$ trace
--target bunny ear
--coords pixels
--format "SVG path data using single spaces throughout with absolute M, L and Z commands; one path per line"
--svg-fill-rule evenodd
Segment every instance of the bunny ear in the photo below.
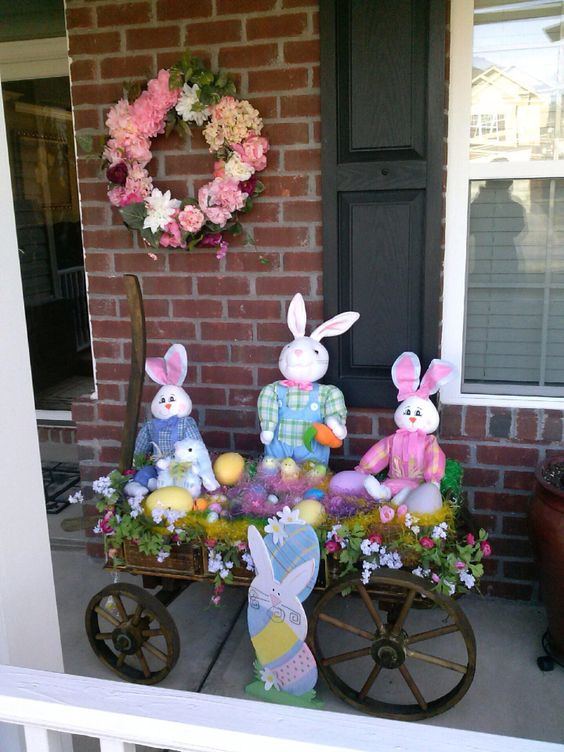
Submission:
M 457 369 L 452 363 L 438 359 L 433 359 L 422 379 L 418 392 L 423 397 L 427 397 L 432 394 L 435 394 L 439 389 L 456 375 Z
M 307 319 L 307 317 L 304 300 L 301 294 L 297 293 L 293 298 L 289 306 L 287 318 L 288 327 L 294 336 L 296 338 L 304 336 Z
M 177 344 L 173 344 L 169 349 L 163 358 L 155 357 L 147 358 L 145 368 L 147 374 L 152 380 L 161 385 L 175 385 L 180 386 L 183 382 L 186 376 L 187 370 L 187 354 L 183 345 Z
M 255 526 L 251 525 L 248 528 L 248 539 L 249 547 L 256 571 L 259 575 L 265 575 L 274 580 L 274 574 L 272 564 L 268 550 L 264 541 L 258 530 Z
M 315 569 L 315 561 L 310 559 L 289 572 L 283 580 L 282 583 L 285 589 L 288 594 L 297 597 L 308 584 L 313 576 Z
M 172 385 L 181 386 L 186 378 L 188 365 L 186 348 L 180 344 L 173 344 L 164 356 L 168 381 L 167 384 Z
M 401 401 L 414 394 L 418 387 L 421 368 L 419 359 L 416 354 L 409 352 L 403 352 L 395 361 L 392 366 L 391 372 L 393 384 L 398 388 L 398 401 Z
M 355 322 L 360 318 L 360 313 L 350 311 L 339 314 L 318 326 L 310 335 L 313 340 L 320 341 L 323 337 L 336 336 L 342 334 L 350 329 Z

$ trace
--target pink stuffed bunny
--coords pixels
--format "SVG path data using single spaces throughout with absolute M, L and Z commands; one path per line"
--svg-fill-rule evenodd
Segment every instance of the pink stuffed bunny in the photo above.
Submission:
M 384 501 L 392 500 L 395 505 L 405 503 L 411 512 L 432 513 L 443 505 L 439 487 L 445 471 L 445 456 L 433 434 L 439 424 L 439 413 L 429 398 L 456 374 L 455 366 L 446 361 L 434 359 L 419 384 L 421 368 L 418 357 L 414 353 L 406 352 L 397 358 L 392 367 L 392 379 L 398 390 L 398 399 L 401 403 L 395 412 L 394 419 L 398 429 L 395 433 L 379 441 L 366 452 L 356 470 L 376 474 L 388 466 L 388 478 L 381 483 L 371 475 L 364 482 L 365 489 L 374 499 Z

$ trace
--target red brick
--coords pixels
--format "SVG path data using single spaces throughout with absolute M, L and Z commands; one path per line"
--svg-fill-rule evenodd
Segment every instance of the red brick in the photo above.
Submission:
M 487 487 L 485 488 L 493 487 L 499 482 L 499 472 L 496 470 L 489 470 L 481 468 L 475 468 L 471 467 L 464 469 L 464 485 L 468 486 Z
M 205 295 L 240 295 L 249 294 L 250 290 L 249 279 L 244 277 L 222 276 L 218 276 L 212 277 L 200 277 L 197 281 L 198 294 Z
M 474 438 L 486 438 L 486 422 L 487 412 L 486 408 L 482 407 L 467 406 L 465 411 L 464 424 L 464 435 Z
M 130 325 L 128 321 L 124 320 L 108 319 L 102 319 L 92 318 L 92 330 L 94 337 L 113 340 L 116 339 L 129 339 L 131 335 Z
M 201 379 L 203 383 L 214 384 L 234 384 L 249 385 L 253 383 L 253 376 L 252 371 L 248 368 L 240 366 L 211 366 L 203 365 L 201 368 Z
M 495 597 L 506 598 L 513 600 L 530 600 L 532 595 L 533 587 L 529 584 L 509 582 L 491 581 L 486 578 L 482 578 L 480 589 L 486 595 Z
M 200 385 L 193 387 L 190 383 L 188 391 L 192 400 L 195 405 L 206 404 L 213 404 L 214 406 L 227 405 L 226 388 L 220 388 L 204 387 Z
M 539 454 L 537 449 L 514 446 L 498 445 L 477 445 L 477 462 L 489 465 L 501 465 L 535 467 L 539 459 Z
M 274 144 L 291 145 L 308 143 L 309 139 L 309 131 L 307 123 L 299 122 L 301 123 L 278 123 L 269 133 L 269 137 L 273 145 Z M 271 179 L 269 177 L 269 184 Z
M 527 537 L 529 534 L 529 525 L 527 516 L 503 516 L 502 521 L 502 533 L 505 535 Z
M 349 414 L 347 418 L 347 428 L 349 435 L 354 434 L 372 434 L 373 429 L 371 416 L 365 415 L 361 415 Z
M 71 58 L 77 55 L 97 55 L 116 52 L 120 51 L 121 41 L 119 32 L 115 31 L 109 32 L 98 32 L 90 34 L 74 34 L 69 37 L 69 54 Z
M 117 78 L 122 80 L 129 77 L 136 77 L 143 76 L 152 77 L 151 72 L 153 65 L 153 61 L 151 55 L 131 55 L 125 56 L 104 58 L 100 63 L 100 66 L 102 78 L 107 79 Z
M 551 442 L 558 442 L 562 441 L 563 420 L 562 411 L 550 410 L 544 410 L 544 419 L 542 435 L 544 441 Z
M 526 513 L 530 504 L 530 497 L 527 495 L 520 495 L 500 492 L 500 493 L 489 491 L 476 491 L 474 494 L 474 505 L 476 509 L 484 510 L 482 509 L 504 512 Z
M 214 319 L 222 317 L 223 307 L 223 302 L 220 300 L 210 300 L 197 297 L 196 298 L 187 300 L 177 300 L 173 301 L 172 314 L 174 318 L 187 318 L 191 319 L 200 318 L 210 318 Z
M 512 420 L 512 412 L 510 408 L 491 407 L 489 411 L 488 433 L 488 437 L 495 438 L 507 439 L 511 436 Z
M 166 270 L 166 257 L 164 252 L 158 252 L 156 260 L 149 256 L 147 252 L 142 249 L 134 253 L 115 253 L 115 268 L 117 272 L 131 273 L 146 272 L 152 273 L 157 272 L 161 272 Z M 121 232 L 119 238 L 125 233 Z M 132 238 L 131 232 L 127 234 Z
M 223 427 L 250 428 L 255 428 L 257 423 L 256 410 L 215 410 L 207 408 L 206 411 L 206 425 Z
M 168 300 L 157 299 L 153 299 L 145 297 L 143 303 L 145 315 L 148 318 L 158 318 L 165 319 L 169 317 L 170 305 Z M 129 318 L 129 307 L 126 300 L 120 307 L 120 313 L 122 317 Z
M 256 407 L 260 389 L 256 388 L 253 389 L 249 388 L 236 388 L 232 387 L 229 391 L 229 404 L 232 406 L 249 406 Z
M 79 400 L 74 400 L 72 407 L 72 415 L 73 421 L 84 423 L 93 421 L 95 418 L 95 405 L 91 402 L 87 403 Z
M 128 3 L 121 2 L 111 5 L 100 6 L 96 9 L 98 26 L 101 27 L 112 26 L 116 28 L 128 25 L 139 25 L 151 21 L 152 17 L 151 6 L 149 2 L 136 2 Z
M 146 49 L 152 50 L 156 47 L 178 47 L 180 43 L 180 35 L 178 26 L 160 26 L 156 27 L 151 27 L 126 30 L 126 47 L 129 50 Z
M 472 513 L 471 516 L 472 523 L 474 523 L 477 528 L 483 528 L 489 533 L 497 531 L 498 515 L 494 514 L 482 514 Z
M 78 28 L 91 28 L 94 26 L 93 13 L 93 9 L 85 7 L 79 8 L 66 8 L 66 21 L 69 34 Z
M 268 323 L 260 324 L 257 324 L 257 337 L 259 341 L 272 341 L 280 343 L 286 343 L 292 336 L 289 331 L 287 325 L 282 323 Z
M 123 423 L 125 416 L 125 405 L 117 404 L 106 404 L 99 404 L 99 420 L 112 423 Z
M 234 433 L 234 446 L 237 451 L 248 453 L 264 452 L 264 447 L 261 443 L 257 432 L 253 432 L 251 433 Z
M 239 346 L 232 346 L 231 351 L 231 361 L 237 363 L 244 363 L 253 364 L 258 363 L 268 365 L 273 365 L 277 364 L 281 349 L 277 346 L 247 344 Z
M 526 472 L 528 471 L 510 471 L 506 470 L 504 473 L 504 486 L 509 489 L 529 491 L 533 492 L 535 481 L 535 476 L 534 471 Z
M 259 367 L 257 375 L 258 383 L 264 385 L 275 382 L 281 378 L 281 375 L 279 369 L 275 367 L 267 368 L 263 367 Z
M 519 409 L 516 416 L 516 437 L 518 441 L 533 442 L 537 441 L 538 421 L 538 416 L 537 412 L 533 410 Z
M 284 247 L 282 248 L 305 246 L 308 244 L 309 232 L 307 227 L 274 226 L 276 227 L 256 227 L 254 231 L 254 238 L 259 247 Z
M 193 154 L 169 155 L 165 157 L 165 170 L 167 175 L 199 175 L 210 176 L 213 171 L 213 157 L 209 153 L 203 154 Z
M 100 447 L 99 458 L 101 462 L 107 462 L 115 466 L 119 460 L 120 448 L 118 445 L 112 446 L 108 445 Z
M 186 29 L 185 45 L 190 46 L 200 44 L 204 45 L 238 41 L 242 39 L 242 25 L 240 19 L 220 20 L 215 19 L 212 23 L 190 23 Z
M 270 65 L 278 63 L 278 45 L 273 43 L 255 45 L 247 44 L 243 46 L 233 47 L 224 47 L 219 52 L 219 66 L 228 70 L 235 68 L 242 68 L 246 70 L 250 68 L 266 65 Z M 263 115 L 265 114 L 260 110 Z
M 157 16 L 158 20 L 185 20 L 189 21 L 194 18 L 198 18 L 209 17 L 212 12 L 212 7 L 211 0 L 160 0 L 157 4 Z
M 182 340 L 195 337 L 195 328 L 193 323 L 184 321 L 173 321 L 169 320 L 147 320 L 147 337 L 151 339 L 163 339 L 173 341 Z
M 503 538 L 490 536 L 489 541 L 492 547 L 493 553 L 496 557 L 531 558 L 532 554 L 531 544 L 527 538 L 519 538 L 511 537 Z
M 130 365 L 122 363 L 117 364 L 115 363 L 104 362 L 97 364 L 97 378 L 103 381 L 128 381 L 130 373 Z M 95 324 L 97 322 L 93 322 L 93 329 Z M 94 334 L 95 337 L 100 335 Z
M 348 454 L 357 457 L 362 457 L 378 440 L 374 438 L 362 438 L 354 436 L 350 436 L 346 439 L 348 447 Z
M 71 63 L 71 78 L 73 82 L 92 80 L 96 77 L 96 67 L 93 60 L 78 60 Z
M 301 291 L 302 295 L 309 295 L 311 292 L 311 283 L 309 277 L 295 277 L 285 276 L 281 277 L 273 276 L 270 276 L 256 279 L 256 290 L 258 295 L 268 295 L 289 296 Z
M 281 208 L 280 204 L 268 203 L 262 201 L 258 201 L 253 205 L 252 213 L 249 218 L 254 224 L 263 222 L 266 223 L 277 223 L 280 219 L 280 210 Z
M 258 300 L 228 300 L 228 311 L 230 319 L 248 319 L 257 320 L 264 319 L 269 320 L 276 319 L 281 315 L 281 310 L 279 301 Z
M 267 12 L 273 10 L 276 4 L 276 0 L 217 0 L 217 13 L 230 15 L 239 14 L 256 13 Z
M 104 225 L 108 224 L 108 207 L 82 206 L 82 221 L 85 227 L 89 226 Z
M 86 269 L 88 273 L 93 272 L 109 272 L 111 269 L 111 255 L 104 253 L 95 253 L 89 252 L 86 257 Z
M 101 383 L 100 378 L 98 381 L 98 397 L 101 405 L 101 401 L 108 401 L 117 402 L 121 400 L 121 390 L 119 384 L 105 383 Z
M 313 271 L 317 272 L 322 270 L 322 254 L 317 252 L 309 251 L 304 252 L 289 252 L 284 255 L 284 270 L 288 272 L 308 272 Z
M 298 221 L 313 222 L 321 222 L 321 217 L 322 205 L 320 200 L 317 198 L 312 200 L 288 201 L 283 204 L 284 220 L 292 222 Z M 286 153 L 287 160 L 289 153 Z M 254 209 L 253 211 L 253 219 L 254 217 Z
M 101 120 L 100 111 L 93 109 L 78 109 L 74 108 L 74 121 L 75 131 L 77 134 L 80 130 L 87 129 L 97 129 L 101 127 Z
M 193 281 L 191 277 L 177 275 L 173 277 L 169 276 L 158 277 L 156 276 L 149 276 L 143 279 L 143 290 L 145 295 L 155 295 L 185 297 L 193 294 Z
M 94 316 L 112 317 L 117 315 L 117 301 L 110 298 L 104 298 L 102 299 L 91 296 L 89 298 L 89 313 Z
M 537 568 L 533 562 L 523 562 L 503 561 L 503 575 L 509 579 L 530 581 L 537 578 Z
M 193 275 L 203 272 L 217 272 L 219 267 L 219 263 L 213 251 L 209 249 L 197 249 L 188 253 L 176 252 L 169 254 L 169 268 L 172 273 L 176 273 Z
M 222 451 L 231 449 L 230 436 L 228 432 L 212 431 L 202 429 L 201 433 L 207 448 Z
M 319 39 L 292 41 L 284 43 L 284 60 L 288 63 L 296 63 L 319 62 L 320 58 L 320 44 Z
M 107 189 L 105 184 L 101 181 L 89 182 L 83 180 L 80 184 L 80 197 L 82 202 L 87 201 L 102 201 L 107 202 Z
M 283 8 L 307 7 L 318 8 L 319 6 L 319 0 L 283 0 Z
M 278 98 L 274 96 L 252 96 L 252 105 L 260 112 L 262 119 L 273 118 L 277 118 L 278 112 Z M 268 129 L 268 124 L 263 132 L 263 135 L 268 136 L 272 142 L 272 136 Z M 279 140 L 277 143 L 281 143 Z
M 308 72 L 306 68 L 290 68 L 289 67 L 271 70 L 248 71 L 248 88 L 249 92 L 272 92 L 285 91 L 306 88 L 308 84 Z
M 280 114 L 282 118 L 299 117 L 319 117 L 321 105 L 319 95 L 313 95 L 310 93 L 306 95 L 299 95 L 295 96 L 281 97 L 280 104 Z M 297 86 L 286 88 L 298 88 Z
M 250 40 L 262 38 L 266 39 L 290 37 L 302 34 L 307 29 L 307 14 L 300 13 L 277 16 L 260 17 L 247 19 L 246 25 L 247 29 L 247 38 Z
M 393 419 L 393 415 L 391 413 L 390 415 L 384 416 L 385 415 L 378 416 L 378 430 L 377 428 L 378 435 L 383 437 L 390 435 L 396 431 L 397 427 Z
M 75 84 L 72 89 L 72 96 L 73 106 L 99 104 L 111 106 L 110 105 L 121 97 L 123 90 L 122 83 L 97 84 Z
M 275 253 L 264 253 L 259 249 L 256 251 L 248 252 L 240 251 L 228 254 L 226 267 L 228 272 L 255 272 L 270 273 L 279 269 L 280 265 L 279 255 Z
M 459 437 L 461 435 L 462 409 L 459 405 L 442 405 L 440 412 L 440 424 L 439 431 L 441 438 Z
M 252 324 L 237 322 L 201 322 L 201 332 L 203 340 L 223 340 L 228 342 L 249 341 L 253 340 L 252 328 Z M 229 382 L 220 382 L 224 384 Z
M 227 345 L 200 343 L 192 343 L 187 346 L 189 357 L 189 362 L 198 363 L 208 363 L 221 365 L 229 360 L 229 350 Z
M 107 229 L 87 230 L 83 230 L 83 239 L 85 246 L 89 249 L 99 248 L 117 250 L 123 248 L 133 248 L 133 234 L 124 226 Z M 138 254 L 130 254 L 130 259 L 136 259 L 142 266 L 143 252 L 138 252 Z M 86 256 L 90 255 L 90 251 Z
M 309 150 L 287 150 L 284 157 L 285 163 L 285 169 L 289 171 L 297 171 L 303 174 L 310 174 L 313 172 L 319 172 L 321 168 L 320 157 L 320 149 L 311 149 Z
M 101 358 L 113 360 L 113 361 L 118 360 L 121 356 L 121 347 L 119 342 L 115 341 L 106 341 L 98 339 L 94 341 L 93 347 L 96 360 Z
M 294 196 L 307 195 L 309 182 L 307 176 L 273 176 L 268 178 L 268 192 L 269 196 Z

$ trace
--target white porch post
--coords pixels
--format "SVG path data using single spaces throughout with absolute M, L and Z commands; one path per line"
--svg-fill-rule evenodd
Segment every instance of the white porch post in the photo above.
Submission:
M 59 672 L 64 672 L 45 506 L 22 290 L 2 97 L 0 96 L 0 233 L 1 240 L 0 297 L 0 619 L 0 663 Z M 18 750 L 19 743 L 12 737 L 6 742 L 6 736 L 12 729 L 0 727 L 0 749 Z

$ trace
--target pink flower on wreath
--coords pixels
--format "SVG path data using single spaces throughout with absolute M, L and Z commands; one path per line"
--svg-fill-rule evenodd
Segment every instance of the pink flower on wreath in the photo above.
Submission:
M 419 539 L 419 542 L 422 547 L 426 549 L 432 549 L 435 545 L 434 541 L 430 538 L 425 536 Z
M 132 193 L 135 193 L 145 198 L 151 194 L 153 188 L 152 179 L 146 169 L 137 163 L 130 164 L 130 166 L 125 185 L 126 190 Z
M 473 534 L 469 533 L 468 533 L 466 537 L 466 543 L 469 545 L 475 545 L 475 538 Z
M 144 196 L 136 192 L 129 191 L 124 187 L 118 186 L 108 191 L 108 198 L 113 205 L 119 207 L 123 207 L 133 203 L 143 202 Z
M 216 258 L 220 260 L 225 257 L 226 254 L 229 247 L 227 242 L 223 238 L 222 233 L 210 233 L 203 238 L 199 243 L 199 247 L 217 247 Z M 253 502 L 253 506 L 257 508 L 260 506 L 260 502 Z
M 126 134 L 135 132 L 136 128 L 133 120 L 130 103 L 122 97 L 109 111 L 106 120 L 106 125 L 112 138 L 121 139 Z
M 238 153 L 242 161 L 251 167 L 256 171 L 260 171 L 264 170 L 267 164 L 266 154 L 269 149 L 269 141 L 264 137 L 255 135 L 251 135 L 243 140 L 241 144 L 233 144 L 233 150 Z
M 329 540 L 325 543 L 325 547 L 328 553 L 334 553 L 340 550 L 341 548 L 340 544 L 335 540 L 331 539 L 333 540 Z
M 200 188 L 198 195 L 199 206 L 206 217 L 212 222 L 222 227 L 231 218 L 232 213 L 243 208 L 248 194 L 241 191 L 237 180 L 230 178 L 226 179 L 216 178 L 214 180 Z
M 170 221 L 165 227 L 165 231 L 160 238 L 159 243 L 161 247 L 186 248 L 186 243 L 182 241 L 181 230 L 179 224 L 175 221 Z
M 225 178 L 225 161 L 222 160 L 214 162 L 214 173 L 213 171 L 214 178 Z
M 197 233 L 201 228 L 205 221 L 204 215 L 198 207 L 189 204 L 185 206 L 178 216 L 178 223 L 182 229 L 190 233 Z
M 482 541 L 484 542 L 481 542 L 480 547 L 484 557 L 487 557 L 491 555 L 492 551 L 491 545 L 486 541 Z
M 167 113 L 178 101 L 180 89 L 169 90 L 169 72 L 163 69 L 159 72 L 157 77 L 149 81 L 147 89 L 136 100 L 131 107 L 131 113 L 134 125 L 141 136 L 152 138 L 159 133 L 163 133 L 165 128 L 165 118 Z
M 254 173 L 248 180 L 239 182 L 239 186 L 240 190 L 248 195 L 248 196 L 252 196 L 254 192 L 258 178 Z
M 390 522 L 394 518 L 395 514 L 395 510 L 391 507 L 387 505 L 383 505 L 379 510 L 380 518 L 382 523 L 386 524 Z
M 406 504 L 402 504 L 396 509 L 396 514 L 398 518 L 405 517 L 408 511 L 408 508 Z

